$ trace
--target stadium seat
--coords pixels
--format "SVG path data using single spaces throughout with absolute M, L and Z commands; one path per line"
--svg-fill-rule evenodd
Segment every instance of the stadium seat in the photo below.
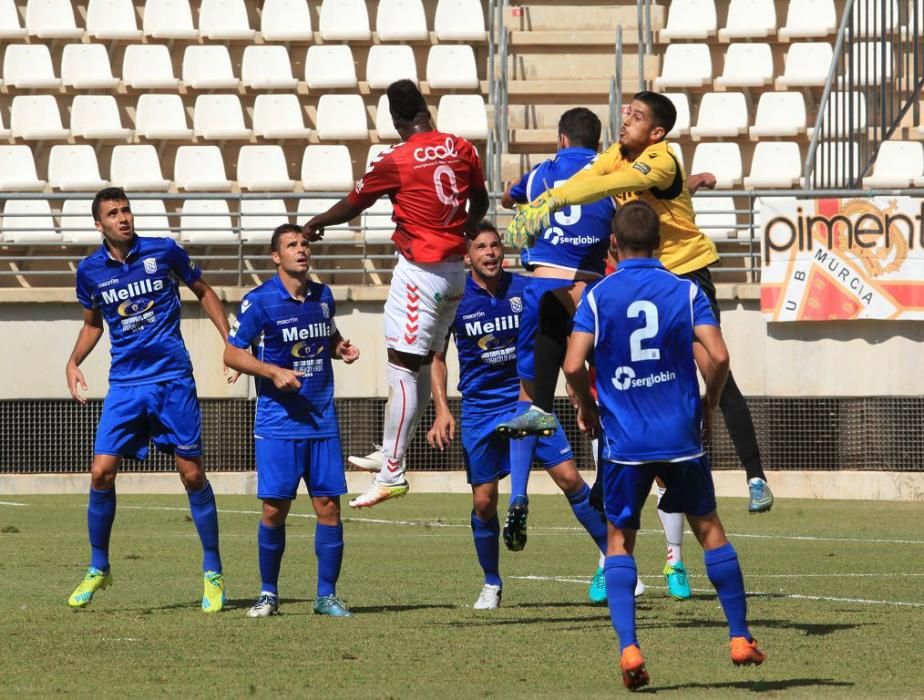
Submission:
M 64 201 L 61 205 L 61 212 L 59 217 L 62 240 L 66 243 L 85 245 L 100 244 L 103 237 L 95 227 L 91 211 L 91 200 L 85 199 L 74 200 L 74 199 Z
M 710 238 L 716 240 L 724 240 L 738 237 L 736 206 L 732 197 L 724 196 L 693 196 L 692 201 L 694 212 L 696 216 L 695 221 L 697 227 Z
M 28 0 L 26 6 L 25 26 L 29 35 L 45 39 L 53 39 L 64 38 L 69 39 L 80 38 L 83 34 L 83 30 L 77 27 L 74 18 L 74 11 L 75 7 L 70 0 Z
M 199 34 L 211 40 L 253 40 L 255 33 L 254 29 L 250 29 L 247 11 L 244 0 L 202 0 L 199 17 Z
M 729 45 L 724 58 L 724 69 L 722 75 L 716 79 L 715 84 L 719 87 L 759 87 L 772 84 L 774 75 L 773 57 L 770 45 L 766 43 L 736 43 Z
M 665 28 L 660 31 L 660 42 L 666 42 L 679 39 L 704 39 L 715 35 L 717 27 L 716 10 L 714 0 L 674 0 L 669 5 L 668 15 Z
M 667 134 L 667 138 L 677 138 L 685 135 L 689 132 L 691 123 L 690 108 L 689 99 L 685 93 L 661 93 L 666 97 L 674 104 L 677 114 L 674 126 L 671 131 Z
M 749 130 L 750 137 L 755 140 L 765 137 L 790 137 L 799 135 L 805 132 L 807 117 L 804 96 L 799 92 L 767 92 L 762 94 L 758 102 L 754 124 Z
M 154 38 L 177 39 L 196 39 L 200 34 L 193 26 L 192 15 L 188 0 L 146 0 L 143 13 L 142 28 L 145 35 Z
M 80 89 L 112 89 L 117 87 L 120 81 L 113 77 L 108 54 L 104 45 L 100 44 L 68 44 L 63 48 L 61 64 L 61 80 L 64 85 Z
M 832 91 L 829 96 L 829 100 L 824 110 L 823 125 L 823 138 L 830 139 L 841 139 L 866 129 L 867 125 L 867 110 L 866 97 L 861 91 Z M 814 133 L 814 127 L 810 127 L 806 132 L 810 139 Z
M 378 4 L 376 20 L 376 31 L 380 41 L 416 41 L 427 40 L 429 36 L 424 9 L 421 0 L 381 0 Z
M 249 139 L 252 133 L 245 125 L 242 105 L 239 96 L 232 94 L 218 94 L 198 95 L 195 101 L 193 121 L 193 132 L 198 137 L 213 140 L 230 140 Z
M 0 38 L 5 39 L 18 39 L 26 36 L 26 29 L 21 26 L 15 0 L 0 0 Z
M 44 44 L 13 44 L 6 47 L 3 60 L 3 81 L 6 85 L 20 89 L 41 89 L 56 88 L 61 85 L 61 80 L 54 75 L 49 47 Z
M 734 137 L 747 132 L 749 117 L 749 112 L 745 95 L 739 92 L 714 92 L 704 94 L 700 104 L 697 122 L 690 130 L 690 134 L 693 140 L 699 140 L 705 137 Z
M 245 145 L 239 150 L 237 165 L 237 180 L 240 188 L 253 191 L 288 191 L 292 190 L 294 183 L 289 177 L 285 155 L 281 147 L 277 145 Z
M 798 144 L 793 142 L 777 142 L 768 141 L 757 143 L 752 158 L 750 175 L 744 178 L 743 184 L 746 189 L 778 188 L 790 188 L 798 184 L 802 175 L 802 168 L 803 162 Z
M 442 41 L 453 41 L 480 42 L 486 39 L 484 9 L 480 0 L 438 0 L 435 12 L 434 29 L 438 39 Z
M 187 243 L 201 245 L 233 245 L 239 243 L 239 236 L 233 229 L 228 203 L 224 200 L 203 200 L 197 199 L 184 201 L 181 211 L 180 222 L 180 240 Z
M 728 11 L 726 26 L 718 31 L 718 36 L 721 41 L 741 39 L 763 38 L 773 36 L 777 31 L 777 20 L 774 0 L 731 0 Z
M 313 46 L 308 49 L 305 63 L 305 78 L 309 89 L 346 88 L 355 88 L 358 84 L 352 51 L 348 45 L 335 45 Z
M 372 163 L 380 158 L 381 154 L 393 148 L 394 144 L 372 144 L 368 149 L 364 165 L 365 171 L 367 171 Z
M 846 187 L 852 187 L 854 183 L 849 175 L 851 171 L 858 174 L 865 163 L 860 163 L 859 152 L 859 144 L 855 142 L 834 141 L 819 143 L 814 162 L 814 182 L 816 186 L 833 188 Z
M 479 85 L 475 55 L 471 46 L 463 44 L 454 45 L 450 44 L 432 46 L 429 51 L 426 68 L 426 79 L 430 87 L 434 89 L 478 89 Z
M 894 72 L 894 60 L 892 47 L 890 43 L 870 41 L 871 42 L 857 42 L 852 48 L 850 65 L 848 74 L 840 78 L 841 86 L 855 85 L 859 83 L 873 84 L 877 85 L 891 80 Z
M 32 200 L 10 199 L 5 202 L 0 228 L 3 232 L 3 241 L 10 243 L 50 243 L 63 242 L 60 234 L 56 231 L 49 202 L 43 199 Z
M 385 89 L 393 82 L 403 79 L 409 79 L 416 83 L 418 79 L 413 49 L 407 45 L 375 45 L 370 47 L 366 64 L 366 81 L 371 89 Z
M 311 130 L 305 127 L 302 106 L 297 95 L 291 94 L 261 94 L 255 98 L 253 110 L 253 131 L 255 135 L 268 139 L 307 139 Z
M 669 143 L 669 147 L 674 154 L 678 162 L 683 169 L 684 166 L 684 157 L 683 152 L 681 148 L 676 142 L 671 142 L 673 143 Z
M 662 65 L 661 74 L 654 82 L 655 89 L 660 90 L 667 88 L 689 88 L 702 87 L 712 80 L 713 72 L 711 57 L 708 44 L 669 44 L 664 52 Z
M 189 46 L 185 48 L 182 67 L 182 80 L 186 85 L 196 89 L 236 89 L 240 82 L 233 74 L 230 56 L 227 47 L 218 45 L 208 45 L 206 46 Z
M 261 46 L 251 45 L 244 48 L 241 70 L 241 80 L 244 85 L 252 89 L 261 90 L 283 89 L 288 90 L 294 90 L 299 82 L 293 76 L 288 50 L 283 46 Z
M 48 163 L 48 177 L 49 185 L 54 189 L 69 191 L 95 191 L 105 187 L 108 183 L 100 177 L 96 155 L 92 146 L 88 145 L 57 145 L 51 148 Z
M 168 237 L 175 240 L 179 239 L 179 233 L 171 228 L 164 203 L 161 199 L 150 199 L 132 198 L 131 207 L 134 217 L 135 229 L 139 236 L 153 236 Z
M 115 185 L 130 191 L 164 191 L 170 188 L 171 182 L 163 178 L 160 160 L 156 148 L 152 145 L 118 145 L 113 148 L 111 156 L 109 169 L 110 181 Z
M 834 33 L 837 28 L 837 14 L 834 0 L 790 0 L 785 24 L 780 30 L 778 35 L 781 40 L 823 38 Z
M 274 229 L 283 223 L 292 223 L 287 211 L 285 201 L 281 199 L 243 199 L 240 204 L 241 239 L 243 243 L 256 244 L 268 244 L 271 240 Z
M 231 189 L 232 183 L 226 179 L 226 174 L 221 152 L 218 146 L 181 146 L 177 149 L 174 166 L 174 181 L 178 189 L 190 191 L 227 191 Z
M 70 131 L 73 136 L 91 140 L 102 139 L 118 139 L 125 140 L 130 136 L 131 130 L 123 127 L 115 97 L 111 95 L 92 95 L 82 94 L 74 97 L 71 108 Z
M 364 0 L 323 0 L 319 15 L 319 33 L 324 41 L 341 40 L 346 41 L 369 40 L 371 36 L 367 6 Z
M 379 199 L 361 214 L 361 225 L 365 242 L 370 245 L 383 244 L 390 244 L 395 228 L 392 218 L 393 214 L 393 205 L 388 198 L 384 197 Z
M 380 140 L 399 140 L 400 136 L 395 128 L 390 114 L 389 103 L 387 94 L 382 94 L 379 98 L 376 110 L 375 128 Z
M 42 191 L 45 187 L 45 180 L 38 180 L 32 149 L 26 145 L 0 145 L 0 190 L 5 192 L 14 191 L 20 192 L 25 191 Z
M 134 5 L 132 0 L 89 0 L 86 18 L 86 31 L 89 36 L 98 39 L 123 41 L 134 40 L 140 40 L 143 34 L 138 28 Z
M 899 27 L 899 9 L 897 0 L 855 0 L 853 7 L 852 27 L 855 38 L 874 38 L 894 32 Z
M 4 122 L 2 112 L 0 112 L 0 139 L 9 139 L 11 133 L 10 129 L 9 129 L 4 126 Z
M 333 198 L 302 198 L 298 200 L 296 222 L 303 223 L 314 217 L 326 211 L 340 200 Z M 325 228 L 322 243 L 353 243 L 356 239 L 355 232 L 349 229 L 349 222 Z
M 786 54 L 785 61 L 785 67 L 783 75 L 776 79 L 776 88 L 801 87 L 823 87 L 827 79 L 833 57 L 832 44 L 825 42 L 792 43 Z
M 307 42 L 313 40 L 313 26 L 309 10 L 308 3 L 303 0 L 266 0 L 263 5 L 261 16 L 261 33 L 264 41 L 299 42 Z
M 437 129 L 442 132 L 451 133 L 473 141 L 486 140 L 488 135 L 488 129 L 486 109 L 484 101 L 481 95 L 445 95 L 439 99 L 437 114 Z
M 131 44 L 126 46 L 123 59 L 122 74 L 123 83 L 128 87 L 135 89 L 157 89 L 161 88 L 174 89 L 179 86 L 180 80 L 175 76 L 168 46 L 152 44 Z
M 924 176 L 924 144 L 918 141 L 887 141 L 880 144 L 871 174 L 863 178 L 863 188 L 909 188 L 916 180 Z
M 139 97 L 135 114 L 135 131 L 146 139 L 187 140 L 192 138 L 194 132 L 188 126 L 186 114 L 181 96 L 177 94 L 144 94 Z
M 30 140 L 66 140 L 69 135 L 69 130 L 63 128 L 57 101 L 53 95 L 21 95 L 13 98 L 11 110 L 11 133 L 14 138 L 20 138 Z
M 689 172 L 694 173 L 710 172 L 715 175 L 718 189 L 729 189 L 741 183 L 742 173 L 742 162 L 740 150 L 737 143 L 700 143 L 696 147 L 691 168 Z
M 343 145 L 322 146 L 318 145 L 310 145 L 305 148 L 301 168 L 301 179 L 303 187 L 306 191 L 317 191 L 344 192 L 352 190 L 354 185 L 354 179 L 350 154 L 348 147 Z
M 368 139 L 368 133 L 365 106 L 361 95 L 348 95 L 324 94 L 319 98 L 317 110 L 317 134 L 320 140 L 339 140 Z

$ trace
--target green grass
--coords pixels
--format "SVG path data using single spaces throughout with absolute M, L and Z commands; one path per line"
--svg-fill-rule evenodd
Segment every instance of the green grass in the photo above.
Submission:
M 597 557 L 561 497 L 533 497 L 528 548 L 514 555 L 503 550 L 504 604 L 498 611 L 473 611 L 481 581 L 468 528 L 469 501 L 463 496 L 414 495 L 364 512 L 345 524 L 347 547 L 339 591 L 357 615 L 350 620 L 320 618 L 311 612 L 314 589 L 313 521 L 305 517 L 308 501 L 301 497 L 289 522 L 287 551 L 280 582 L 282 615 L 254 621 L 243 614 L 260 590 L 256 554 L 257 499 L 220 496 L 223 555 L 230 607 L 218 616 L 200 613 L 199 546 L 182 496 L 121 496 L 112 542 L 114 587 L 99 593 L 88 610 L 73 612 L 65 602 L 86 566 L 85 497 L 2 497 L 27 506 L 0 505 L 3 599 L 0 609 L 0 696 L 17 698 L 58 694 L 103 697 L 200 696 L 223 697 L 601 697 L 624 693 L 617 671 L 617 647 L 606 608 L 586 604 L 586 587 Z M 703 571 L 702 556 L 690 535 L 684 546 L 695 597 L 688 602 L 667 599 L 661 578 L 663 541 L 650 503 L 638 545 L 639 569 L 649 589 L 638 605 L 639 635 L 653 680 L 648 691 L 675 698 L 731 696 L 754 690 L 770 697 L 924 697 L 924 534 L 921 503 L 779 501 L 768 516 L 747 516 L 743 498 L 722 500 L 719 509 L 740 555 L 748 588 L 751 629 L 770 656 L 761 668 L 734 668 L 728 659 L 725 621 Z M 363 522 L 363 518 L 406 522 L 402 524 Z

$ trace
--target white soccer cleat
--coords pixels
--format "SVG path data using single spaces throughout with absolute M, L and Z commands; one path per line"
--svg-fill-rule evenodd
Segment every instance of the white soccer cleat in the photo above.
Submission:
M 385 464 L 386 458 L 383 450 L 380 445 L 374 445 L 377 450 L 365 456 L 356 456 L 350 455 L 347 460 L 349 464 L 359 469 L 370 472 L 379 472 Z
M 474 603 L 473 608 L 479 610 L 492 609 L 496 609 L 500 606 L 502 595 L 502 587 L 495 585 L 485 584 L 482 589 L 477 600 Z
M 644 593 L 646 589 L 645 585 L 640 578 L 637 578 L 636 586 L 635 588 L 634 595 L 636 598 L 640 597 Z
M 260 595 L 254 605 L 247 611 L 247 616 L 252 618 L 267 617 L 277 613 L 278 608 L 278 595 L 263 591 Z
M 406 480 L 394 483 L 384 483 L 375 478 L 366 491 L 349 502 L 350 507 L 355 508 L 371 507 L 387 500 L 401 497 L 407 494 L 409 490 L 409 486 Z

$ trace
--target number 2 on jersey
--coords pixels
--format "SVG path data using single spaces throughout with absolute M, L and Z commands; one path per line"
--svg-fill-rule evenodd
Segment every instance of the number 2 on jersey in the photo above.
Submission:
M 629 339 L 631 361 L 660 360 L 660 352 L 658 348 L 642 348 L 642 341 L 655 337 L 658 333 L 659 323 L 657 306 L 648 300 L 639 300 L 632 303 L 627 310 L 627 318 L 634 318 L 644 315 L 645 325 L 632 332 Z

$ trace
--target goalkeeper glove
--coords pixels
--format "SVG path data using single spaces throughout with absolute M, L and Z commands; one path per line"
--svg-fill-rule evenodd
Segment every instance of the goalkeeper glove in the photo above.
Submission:
M 518 208 L 516 215 L 506 229 L 504 237 L 504 244 L 516 248 L 532 247 L 536 236 L 549 227 L 551 214 L 555 212 L 560 206 L 557 200 L 545 192 L 543 195 L 526 205 Z

